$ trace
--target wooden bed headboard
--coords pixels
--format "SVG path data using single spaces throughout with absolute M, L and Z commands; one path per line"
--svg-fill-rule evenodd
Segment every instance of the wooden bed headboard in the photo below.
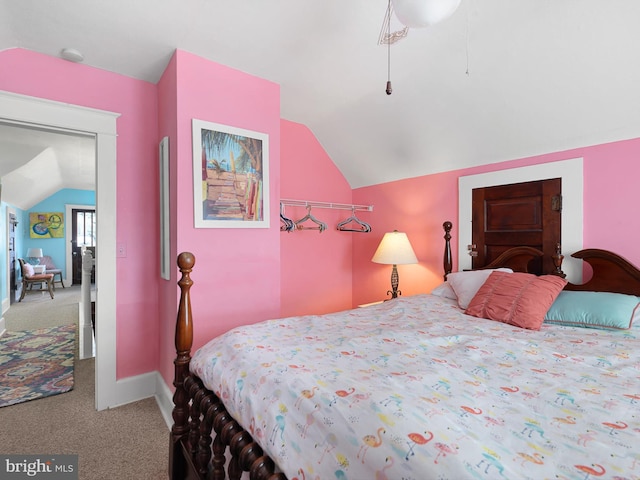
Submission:
M 576 291 L 597 291 L 619 293 L 640 296 L 640 270 L 627 260 L 619 255 L 607 250 L 591 248 L 575 252 L 570 256 L 580 259 L 589 264 L 594 273 L 587 282 L 580 284 L 568 283 L 565 289 Z M 492 268 L 507 267 L 517 272 L 528 272 L 528 264 L 532 259 L 544 255 L 543 251 L 530 247 L 523 246 L 509 249 L 483 268 Z M 449 220 L 443 223 L 445 244 L 443 264 L 445 274 L 444 279 L 452 270 L 451 244 L 450 246 L 452 224 Z M 546 273 L 565 277 L 562 267 L 563 257 L 558 243 L 553 260 L 555 271 Z
M 582 284 L 574 284 L 570 283 L 565 287 L 567 290 L 612 292 L 640 296 L 640 270 L 624 258 L 612 252 L 606 250 L 593 248 L 581 250 L 572 254 L 571 256 L 582 260 L 590 265 L 593 271 L 593 275 L 590 280 Z
M 543 251 L 527 246 L 521 246 L 512 248 L 504 252 L 491 262 L 481 269 L 500 268 L 510 268 L 514 271 L 519 272 L 529 272 L 529 263 L 533 260 L 544 255 Z M 447 221 L 443 223 L 445 246 L 443 262 L 444 272 L 444 279 L 452 270 L 452 266 L 451 247 L 450 243 L 451 237 L 450 232 L 452 228 L 452 222 Z M 549 272 L 564 278 L 565 274 L 562 272 L 561 267 L 563 256 L 560 254 L 559 245 L 554 258 L 555 272 Z

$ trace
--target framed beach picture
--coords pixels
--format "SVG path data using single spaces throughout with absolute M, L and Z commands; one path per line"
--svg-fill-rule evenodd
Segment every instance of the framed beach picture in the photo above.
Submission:
M 269 146 L 267 134 L 242 129 L 214 123 L 193 119 L 193 172 L 194 194 L 194 220 L 195 228 L 269 228 Z

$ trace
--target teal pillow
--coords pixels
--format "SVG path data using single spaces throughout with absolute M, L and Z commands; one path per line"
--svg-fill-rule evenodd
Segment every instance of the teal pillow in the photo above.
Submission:
M 608 329 L 627 329 L 631 328 L 634 318 L 640 318 L 640 298 L 635 296 L 615 293 L 579 291 L 563 291 L 558 296 L 547 312 L 544 322 L 551 324 L 580 327 Z

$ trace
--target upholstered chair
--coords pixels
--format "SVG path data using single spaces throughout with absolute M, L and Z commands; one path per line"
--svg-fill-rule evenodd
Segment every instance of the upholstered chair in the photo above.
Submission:
M 19 259 L 22 275 L 22 290 L 19 302 L 21 302 L 25 296 L 28 288 L 31 292 L 34 284 L 45 284 L 52 300 L 54 298 L 53 287 L 53 279 L 54 275 L 51 273 L 35 273 L 33 266 L 27 263 L 22 259 Z

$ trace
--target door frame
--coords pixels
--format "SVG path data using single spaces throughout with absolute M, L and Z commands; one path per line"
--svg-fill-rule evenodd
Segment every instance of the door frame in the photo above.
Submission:
M 473 175 L 459 177 L 459 201 L 458 262 L 458 270 L 471 269 L 471 258 L 468 254 L 467 245 L 471 244 L 472 234 L 472 192 L 474 188 L 479 188 L 555 178 L 562 178 L 562 217 L 561 221 L 562 243 L 562 250 L 565 257 L 562 267 L 569 281 L 576 283 L 582 283 L 582 268 L 581 261 L 570 257 L 570 253 L 583 249 L 583 158 L 570 159 Z
M 72 232 L 72 212 L 74 209 L 91 210 L 96 211 L 96 205 L 65 204 L 65 212 L 66 216 L 65 221 L 65 232 Z M 65 269 L 66 269 L 65 276 L 65 285 L 72 285 L 73 275 L 72 253 L 71 238 L 67 243 L 65 249 L 66 254 Z M 99 228 L 96 217 L 96 232 Z M 96 243 L 97 245 L 97 238 Z
M 96 409 L 101 410 L 126 402 L 123 398 L 126 394 L 116 380 L 116 261 L 116 169 L 116 160 L 117 120 L 119 113 L 111 112 L 7 92 L 0 90 L 0 106 L 1 118 L 8 121 L 76 131 L 96 135 L 96 208 L 97 222 L 100 227 L 97 231 L 97 243 L 101 248 L 97 250 L 96 261 L 96 318 L 101 319 L 96 324 L 95 398 Z

